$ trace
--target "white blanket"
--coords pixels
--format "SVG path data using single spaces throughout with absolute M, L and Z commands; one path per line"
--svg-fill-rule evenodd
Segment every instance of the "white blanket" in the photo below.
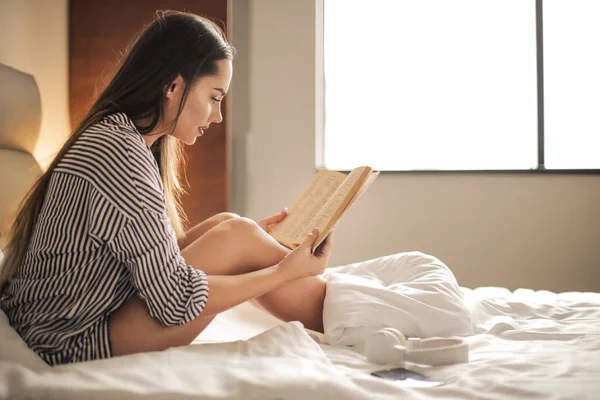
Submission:
M 408 365 L 412 369 L 442 382 L 443 386 L 428 388 L 407 387 L 371 376 L 369 372 L 388 367 L 371 364 L 357 349 L 336 345 L 317 345 L 297 323 L 283 323 L 246 303 L 218 316 L 198 341 L 234 341 L 230 343 L 211 343 L 74 365 L 44 369 L 40 371 L 0 360 L 0 398 L 112 399 L 162 398 L 175 399 L 373 399 L 390 400 L 400 398 L 423 399 L 596 399 L 600 397 L 600 293 L 554 293 L 521 289 L 514 292 L 499 288 L 480 288 L 473 290 L 463 288 L 456 309 L 470 313 L 475 334 L 466 338 L 470 345 L 470 363 L 435 367 Z M 418 329 L 432 329 L 411 318 L 406 318 Z M 438 313 L 435 298 L 423 303 Z M 452 298 L 457 294 L 453 283 L 448 292 Z M 452 320 L 452 313 L 438 312 L 442 316 Z M 458 312 L 459 326 L 465 321 Z M 354 268 L 365 269 L 357 263 Z
M 471 310 L 475 328 L 475 333 L 486 333 L 514 340 L 569 340 L 588 335 L 595 335 L 600 336 L 600 294 L 594 293 L 569 292 L 557 294 L 547 291 L 534 291 L 530 289 L 520 289 L 512 292 L 504 288 L 479 288 L 474 290 L 464 289 L 465 301 Z
M 346 347 L 334 346 L 322 346 L 330 360 L 358 385 L 370 389 L 376 399 L 410 398 L 415 399 L 595 399 L 600 398 L 600 293 L 555 293 L 522 289 L 512 292 L 502 288 L 487 287 L 474 290 L 463 288 L 465 301 L 473 316 L 475 335 L 466 338 L 470 348 L 470 359 L 468 363 L 436 367 L 409 365 L 410 369 L 420 372 L 435 380 L 442 381 L 444 385 L 432 388 L 408 388 L 395 386 L 383 381 L 375 381 L 366 373 L 379 369 L 393 367 L 372 365 L 359 351 Z
M 327 291 L 324 307 L 324 318 L 325 335 L 329 344 L 344 345 L 360 345 L 382 327 L 390 327 L 398 329 L 403 335 L 423 338 L 437 336 L 470 335 L 473 331 L 470 312 L 465 303 L 459 286 L 453 274 L 447 266 L 435 257 L 418 252 L 405 252 L 328 270 L 325 275 L 327 282 Z
M 343 375 L 326 357 L 318 345 L 308 335 L 299 323 L 291 322 L 273 328 L 249 340 L 226 343 L 200 344 L 149 353 L 44 369 L 37 371 L 13 364 L 0 362 L 0 399 L 32 398 L 79 399 L 108 399 L 115 400 L 153 397 L 175 399 L 203 398 L 210 399 L 329 399 L 333 398 L 356 399 L 370 399 L 369 394 Z

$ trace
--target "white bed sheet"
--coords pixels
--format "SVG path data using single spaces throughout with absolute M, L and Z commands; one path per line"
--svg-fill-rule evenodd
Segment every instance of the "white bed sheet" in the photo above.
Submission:
M 320 399 L 343 398 L 362 400 L 369 398 L 367 393 L 359 388 L 327 359 L 317 343 L 313 341 L 298 322 L 290 322 L 270 329 L 249 340 L 224 343 L 210 343 L 174 348 L 164 351 L 56 367 L 36 371 L 17 365 L 0 362 L 0 399 L 100 399 L 123 400 L 155 398 L 160 399 L 271 399 Z
M 470 363 L 437 367 L 408 365 L 410 369 L 420 372 L 444 384 L 438 387 L 424 388 L 405 387 L 370 376 L 369 372 L 394 366 L 381 366 L 369 363 L 363 355 L 347 347 L 323 345 L 321 347 L 329 360 L 346 376 L 377 399 L 395 399 L 402 395 L 412 399 L 445 399 L 449 398 L 474 399 L 600 399 L 600 293 L 555 293 L 522 289 L 512 292 L 502 288 L 487 287 L 473 290 L 463 288 L 463 294 L 473 316 L 475 335 L 467 338 L 470 348 Z M 218 340 L 219 335 L 228 336 L 236 326 L 239 337 L 248 337 L 277 323 L 275 319 L 245 304 L 221 316 L 198 340 Z
M 501 288 L 481 288 L 475 290 L 463 289 L 466 301 L 473 315 L 476 334 L 467 339 L 471 347 L 469 363 L 435 367 L 412 365 L 408 367 L 443 382 L 441 386 L 429 388 L 406 387 L 371 376 L 370 372 L 392 366 L 380 366 L 369 363 L 363 355 L 350 348 L 316 344 L 297 323 L 284 324 L 246 303 L 219 316 L 197 340 L 195 345 L 154 353 L 150 353 L 36 371 L 10 363 L 0 362 L 0 398 L 105 398 L 118 399 L 155 398 L 183 399 L 192 398 L 223 399 L 395 399 L 404 397 L 414 399 L 600 399 L 600 294 L 586 293 L 570 293 L 556 294 L 541 291 L 519 290 L 513 293 Z

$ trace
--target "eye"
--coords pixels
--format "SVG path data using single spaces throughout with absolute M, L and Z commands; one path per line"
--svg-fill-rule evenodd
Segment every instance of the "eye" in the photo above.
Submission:
M 213 97 L 211 97 L 212 103 L 213 104 L 215 104 L 215 102 L 220 102 L 221 100 L 217 98 Z

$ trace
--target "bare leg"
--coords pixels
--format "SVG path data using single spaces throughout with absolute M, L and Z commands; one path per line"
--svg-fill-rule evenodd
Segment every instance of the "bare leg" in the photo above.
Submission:
M 326 292 L 326 281 L 322 278 L 317 276 L 302 279 L 291 282 L 256 299 L 257 303 L 264 309 L 281 320 L 288 321 L 292 321 L 296 320 L 302 322 L 305 327 L 314 331 L 324 333 L 323 318 L 323 308 Z
M 109 327 L 112 356 L 118 356 L 143 352 L 160 351 L 176 346 L 188 345 L 211 323 L 215 316 L 205 317 L 201 315 L 183 326 L 166 327 L 150 316 L 146 304 L 138 297 L 134 295 L 123 304 L 111 317 Z
M 190 244 L 192 243 L 203 235 L 209 230 L 220 223 L 233 218 L 239 218 L 239 215 L 232 213 L 226 212 L 222 212 L 211 217 L 194 226 L 186 232 L 186 237 L 179 242 L 179 246 L 181 250 L 182 250 Z
M 245 218 L 238 218 L 234 220 L 229 220 L 217 225 L 181 252 L 183 256 L 189 264 L 209 274 L 233 275 L 243 273 L 273 265 L 281 261 L 290 250 L 282 246 L 253 222 Z M 285 321 L 297 320 L 303 323 L 305 327 L 323 333 L 322 311 L 326 290 L 326 282 L 320 277 L 310 277 L 291 282 L 256 299 L 257 303 L 264 309 L 275 316 Z M 220 267 L 222 260 L 230 267 L 225 270 Z M 223 260 L 224 256 L 231 258 Z
M 275 316 L 285 321 L 296 320 L 302 321 L 307 328 L 323 333 L 322 318 L 322 309 L 325 296 L 326 286 L 324 280 L 318 276 L 295 281 L 253 300 L 254 304 Z M 228 213 L 220 213 L 198 224 L 188 231 L 186 238 L 187 246 L 219 224 L 234 218 L 240 218 L 238 214 Z M 266 236 L 264 246 L 273 248 L 276 254 L 270 261 L 274 264 L 280 261 L 290 250 L 280 245 L 269 236 L 259 232 L 259 236 Z M 232 274 L 248 272 L 254 268 L 231 271 L 211 271 L 209 266 L 205 266 L 203 270 L 209 274 Z M 315 310 L 321 311 L 315 314 Z
M 278 263 L 289 251 L 279 244 L 253 221 L 245 218 L 230 218 L 216 225 L 180 252 L 187 263 L 211 275 L 229 275 L 240 274 L 264 268 Z M 134 296 L 112 315 L 109 328 L 112 349 L 115 356 L 140 352 L 161 350 L 174 346 L 188 344 L 207 327 L 213 318 L 201 316 L 182 326 L 167 327 L 163 326 L 149 315 L 145 302 Z M 284 321 L 299 320 L 308 328 L 319 332 L 323 331 L 322 316 L 326 285 L 320 277 L 310 277 L 289 283 L 257 299 L 262 307 Z

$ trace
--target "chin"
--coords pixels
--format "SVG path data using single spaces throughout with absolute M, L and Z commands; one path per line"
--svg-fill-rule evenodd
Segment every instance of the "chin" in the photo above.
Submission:
M 178 132 L 171 135 L 180 141 L 185 145 L 190 146 L 196 143 L 197 137 L 197 134 L 192 135 L 190 134 L 183 134 L 180 132 Z
M 184 145 L 190 146 L 194 144 L 195 144 L 197 137 L 195 136 L 191 137 L 191 136 L 189 137 L 178 137 L 177 139 L 181 141 Z

